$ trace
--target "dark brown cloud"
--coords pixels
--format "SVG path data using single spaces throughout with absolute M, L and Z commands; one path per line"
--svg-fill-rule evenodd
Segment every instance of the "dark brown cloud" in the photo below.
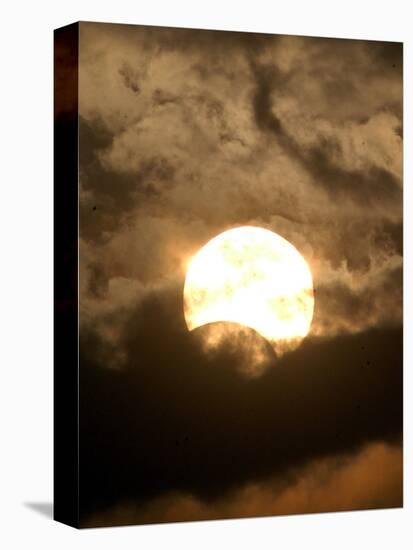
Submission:
M 247 378 L 241 372 L 244 359 L 242 347 L 231 339 L 212 354 L 207 354 L 193 334 L 186 330 L 180 306 L 180 292 L 155 292 L 144 300 L 123 326 L 120 343 L 113 347 L 93 333 L 84 331 L 81 341 L 81 490 L 84 515 L 135 498 L 141 501 L 174 491 L 189 493 L 204 500 L 221 498 L 228 492 L 247 483 L 261 482 L 274 475 L 288 479 L 290 469 L 327 456 L 352 452 L 372 441 L 399 441 L 402 413 L 402 335 L 400 330 L 377 330 L 353 336 L 337 336 L 334 340 L 307 339 L 301 347 L 280 359 L 259 378 Z M 107 369 L 121 349 L 125 353 L 119 369 Z M 119 319 L 112 318 L 112 324 L 119 323 Z
M 85 527 L 147 523 L 206 520 L 278 515 L 360 510 L 367 509 L 400 507 L 403 502 L 402 471 L 403 461 L 401 447 L 378 444 L 371 444 L 353 456 L 343 456 L 339 458 L 327 458 L 311 464 L 301 471 L 296 472 L 289 484 L 277 479 L 270 479 L 263 483 L 254 483 L 237 490 L 222 498 L 212 502 L 204 501 L 189 494 L 174 493 L 153 499 L 140 506 L 133 503 L 119 504 L 107 511 L 89 516 L 84 522 Z

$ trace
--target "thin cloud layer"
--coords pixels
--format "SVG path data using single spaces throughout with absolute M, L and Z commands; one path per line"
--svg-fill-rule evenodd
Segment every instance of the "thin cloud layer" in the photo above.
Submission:
M 81 148 L 81 233 L 85 248 L 92 248 L 98 258 L 84 274 L 91 279 L 98 266 L 102 285 L 119 276 L 145 284 L 179 272 L 190 256 L 211 237 L 230 227 L 247 224 L 270 228 L 289 240 L 304 254 L 314 273 L 316 285 L 325 296 L 331 296 L 337 286 L 344 289 L 342 303 L 336 299 L 336 317 L 343 321 L 336 326 L 331 318 L 332 302 L 318 310 L 321 316 L 328 309 L 328 317 L 315 320 L 314 331 L 318 334 L 332 334 L 345 330 L 359 331 L 382 322 L 401 322 L 400 276 L 402 243 L 401 158 L 402 61 L 400 44 L 371 42 L 145 28 L 86 24 L 81 26 L 80 80 Z M 355 325 L 353 317 L 343 319 L 347 306 L 344 296 L 355 293 L 367 304 L 375 287 L 374 308 Z

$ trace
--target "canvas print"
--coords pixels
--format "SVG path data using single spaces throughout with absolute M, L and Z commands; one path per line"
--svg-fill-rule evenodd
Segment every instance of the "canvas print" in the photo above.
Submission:
M 402 427 L 403 399 L 402 223 L 403 61 L 401 43 L 112 24 L 80 23 L 56 32 L 55 61 L 55 210 L 57 281 L 56 442 L 58 520 L 71 502 L 72 525 L 94 527 L 402 507 L 403 503 Z M 58 469 L 65 460 L 66 475 Z

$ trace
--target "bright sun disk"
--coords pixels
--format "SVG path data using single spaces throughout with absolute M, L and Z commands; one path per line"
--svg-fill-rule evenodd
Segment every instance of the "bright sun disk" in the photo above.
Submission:
M 189 330 L 211 323 L 226 321 L 252 328 L 269 341 L 278 355 L 295 348 L 308 333 L 310 328 L 314 309 L 313 281 L 310 269 L 304 258 L 292 244 L 274 232 L 259 227 L 243 226 L 226 231 L 213 238 L 192 257 L 187 270 L 184 289 L 184 310 L 186 323 Z

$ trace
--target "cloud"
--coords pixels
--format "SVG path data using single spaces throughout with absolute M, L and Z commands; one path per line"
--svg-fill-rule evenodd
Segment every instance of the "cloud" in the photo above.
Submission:
M 265 482 L 249 484 L 216 500 L 206 501 L 185 493 L 174 493 L 155 498 L 140 505 L 131 502 L 119 504 L 108 510 L 90 516 L 83 521 L 83 527 L 89 527 L 182 521 L 192 521 L 297 514 L 399 507 L 403 504 L 402 470 L 403 460 L 401 448 L 380 443 L 375 443 L 365 447 L 352 456 L 327 457 L 289 474 L 287 479 L 270 479 Z
M 370 113 L 365 115 L 367 119 L 356 122 L 350 117 L 344 122 L 339 122 L 330 116 L 310 111 L 311 95 L 305 94 L 306 102 L 301 102 L 299 97 L 288 88 L 291 80 L 300 91 L 306 93 L 308 73 L 300 67 L 289 73 L 284 73 L 273 64 L 261 65 L 256 62 L 251 62 L 256 82 L 256 90 L 253 103 L 257 125 L 263 130 L 271 133 L 275 136 L 280 147 L 311 175 L 313 184 L 322 186 L 331 199 L 338 198 L 359 204 L 377 207 L 377 203 L 384 203 L 387 208 L 400 208 L 401 198 L 400 180 L 401 172 L 401 140 L 395 130 L 401 122 L 396 116 L 387 114 L 386 102 L 379 114 Z M 326 92 L 321 88 L 326 85 L 326 78 L 316 79 L 311 78 L 311 85 L 320 87 L 319 93 Z M 281 95 L 282 115 L 277 114 L 277 97 Z M 343 99 L 335 92 L 332 96 L 336 101 Z M 352 90 L 350 85 L 349 94 L 355 94 L 356 90 Z M 311 70 L 317 72 L 317 63 Z M 345 77 L 351 85 L 351 78 Z
M 188 492 L 202 499 L 216 498 L 245 484 L 285 474 L 292 468 L 322 457 L 348 452 L 375 440 L 396 441 L 400 438 L 402 413 L 402 334 L 400 330 L 374 330 L 356 335 L 338 336 L 333 339 L 307 338 L 299 349 L 284 356 L 257 378 L 246 377 L 243 373 L 246 357 L 237 342 L 229 340 L 212 353 L 206 353 L 195 334 L 187 332 L 180 307 L 180 295 L 174 286 L 167 291 L 154 291 L 138 303 L 135 310 L 122 320 L 119 338 L 115 346 L 90 328 L 82 330 L 80 345 L 81 475 L 82 515 L 86 516 L 92 512 L 138 496 L 144 501 L 166 492 Z M 108 315 L 107 322 L 110 329 L 120 320 Z
M 401 323 L 400 275 L 402 249 L 401 140 L 402 110 L 401 45 L 390 43 L 261 35 L 106 25 L 85 24 L 81 26 L 80 77 L 81 237 L 92 263 L 84 269 L 85 277 L 99 278 L 101 288 L 108 287 L 111 279 L 122 277 L 126 285 L 145 285 L 168 278 L 168 272 L 182 276 L 182 266 L 208 239 L 231 227 L 248 224 L 265 227 L 281 234 L 299 249 L 312 268 L 316 288 L 328 306 L 318 308 L 319 321 L 314 324 L 315 334 L 333 335 L 340 331 L 361 331 L 377 324 Z M 92 308 L 93 283 L 82 285 L 86 292 L 81 298 Z M 354 323 L 351 304 L 358 301 L 366 312 Z

